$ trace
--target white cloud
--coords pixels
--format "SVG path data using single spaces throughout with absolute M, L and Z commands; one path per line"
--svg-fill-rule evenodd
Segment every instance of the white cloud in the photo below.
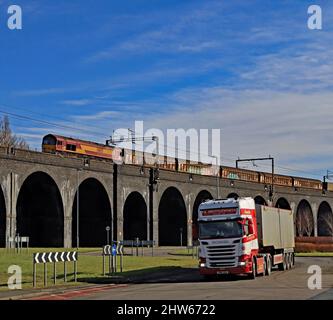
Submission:
M 32 128 L 20 131 L 33 135 L 34 142 L 38 133 L 42 135 L 51 132 L 96 141 L 102 141 L 112 133 L 112 129 L 123 128 L 134 128 L 134 120 L 144 120 L 144 129 L 155 128 L 164 130 L 168 129 L 187 128 L 205 129 L 217 128 L 221 129 L 222 161 L 225 165 L 234 165 L 234 161 L 237 157 L 246 158 L 273 155 L 278 165 L 298 170 L 299 172 L 289 172 L 278 168 L 278 172 L 294 175 L 308 175 L 304 171 L 315 174 L 322 174 L 327 169 L 332 168 L 333 160 L 333 155 L 331 151 L 333 124 L 331 120 L 333 116 L 333 93 L 328 91 L 303 93 L 299 92 L 278 92 L 270 90 L 239 90 L 214 87 L 212 88 L 196 88 L 179 91 L 165 101 L 161 97 L 161 101 L 170 106 L 169 112 L 161 111 L 156 107 L 155 111 L 147 114 L 143 112 L 142 108 L 132 113 L 108 110 L 84 116 L 73 116 L 72 121 L 59 123 L 61 125 L 75 127 L 75 130 L 68 129 Z M 185 149 L 185 145 L 178 148 Z M 156 106 L 160 103 L 155 101 Z
M 323 170 L 332 166 L 333 156 L 331 152 L 331 134 L 333 127 L 331 120 L 333 116 L 333 108 L 331 103 L 333 96 L 332 92 L 307 94 L 297 93 L 283 93 L 268 91 L 230 91 L 219 88 L 213 88 L 184 93 L 176 111 L 162 117 L 157 114 L 145 120 L 146 127 L 167 128 L 220 128 L 222 132 L 222 157 L 235 159 L 239 156 L 244 158 L 273 155 L 278 163 L 292 166 L 293 168 L 304 169 Z M 314 160 L 321 159 L 320 163 Z
M 328 46 L 325 50 L 314 48 L 309 49 L 303 48 L 296 50 L 285 49 L 278 53 L 262 56 L 256 59 L 255 64 L 255 68 L 240 75 L 243 81 L 252 82 L 252 86 L 261 87 L 299 91 L 326 89 L 333 86 L 333 61 L 332 56 L 333 52 L 333 48 Z
M 138 31 L 134 30 L 129 38 L 97 52 L 85 59 L 84 62 L 96 62 L 109 59 L 118 56 L 123 56 L 124 53 L 131 54 L 143 54 L 149 52 L 177 53 L 186 52 L 196 53 L 222 46 L 221 42 L 215 40 L 207 40 L 207 36 L 211 33 L 211 29 L 218 29 L 213 26 L 208 31 L 206 24 L 214 20 L 219 23 L 222 21 L 219 14 L 225 5 L 218 2 L 202 3 L 199 8 L 193 9 L 193 7 L 188 8 L 185 6 L 181 11 L 162 11 L 157 14 L 147 15 L 142 18 L 147 19 L 150 23 L 149 28 L 141 26 Z
M 66 92 L 66 88 L 45 88 L 41 89 L 25 90 L 13 92 L 14 95 L 21 96 L 41 96 L 53 94 L 59 94 L 64 93 Z
M 73 119 L 79 121 L 90 121 L 107 120 L 109 121 L 113 119 L 111 118 L 115 118 L 121 116 L 121 113 L 116 111 L 103 111 L 95 114 L 85 115 L 78 116 L 74 116 Z
M 92 104 L 96 101 L 89 99 L 74 99 L 70 100 L 65 100 L 60 103 L 71 106 L 85 106 L 91 104 Z

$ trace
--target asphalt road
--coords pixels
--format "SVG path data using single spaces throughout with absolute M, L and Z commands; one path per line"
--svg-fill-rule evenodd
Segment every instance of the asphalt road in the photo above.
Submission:
M 195 269 L 187 269 L 159 279 L 152 280 L 148 283 L 138 283 L 115 286 L 106 290 L 80 296 L 79 294 L 72 297 L 67 297 L 68 299 L 79 300 L 160 300 L 165 300 L 184 299 L 188 300 L 203 299 L 217 300 L 224 299 L 293 299 L 333 299 L 333 258 L 314 257 L 308 258 L 297 258 L 294 269 L 282 272 L 277 270 L 272 272 L 271 276 L 259 277 L 255 280 L 248 280 L 243 278 L 215 280 L 207 282 L 203 280 Z M 322 271 L 322 290 L 312 290 L 308 288 L 308 280 L 311 275 L 307 273 L 308 269 L 312 265 L 317 265 L 321 267 Z

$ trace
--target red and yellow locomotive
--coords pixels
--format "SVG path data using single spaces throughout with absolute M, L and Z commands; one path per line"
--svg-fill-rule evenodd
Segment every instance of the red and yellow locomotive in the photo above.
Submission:
M 43 152 L 50 153 L 66 154 L 74 156 L 87 156 L 92 157 L 112 160 L 113 159 L 121 159 L 120 154 L 120 149 L 92 142 L 65 137 L 64 136 L 48 134 L 43 138 L 42 149 Z

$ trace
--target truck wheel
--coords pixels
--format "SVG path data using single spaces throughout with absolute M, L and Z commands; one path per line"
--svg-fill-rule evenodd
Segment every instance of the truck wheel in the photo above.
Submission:
M 267 258 L 266 264 L 266 268 L 265 272 L 268 277 L 270 275 L 272 270 L 272 265 L 271 258 L 269 255 Z
M 267 262 L 266 258 L 264 258 L 263 267 L 263 273 L 260 275 L 265 276 L 266 274 Z
M 252 262 L 252 271 L 250 275 L 249 273 L 249 278 L 251 279 L 255 279 L 257 275 L 257 267 L 255 259 L 253 259 Z
M 285 265 L 287 265 L 286 260 L 286 254 L 284 254 L 283 257 L 283 263 L 280 263 L 278 268 L 279 268 L 280 271 L 285 271 L 287 266 Z

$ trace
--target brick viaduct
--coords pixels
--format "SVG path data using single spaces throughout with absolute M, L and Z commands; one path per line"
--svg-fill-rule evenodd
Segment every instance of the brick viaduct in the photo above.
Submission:
M 79 232 L 80 246 L 99 246 L 106 243 L 106 226 L 111 226 L 112 238 L 129 240 L 135 238 L 155 240 L 158 245 L 192 244 L 192 222 L 196 220 L 196 213 L 199 203 L 206 198 L 217 197 L 217 178 L 164 170 L 160 170 L 157 189 L 153 189 L 149 184 L 150 169 L 129 165 L 117 165 L 107 162 L 90 159 L 89 161 L 79 158 L 71 158 L 37 152 L 0 148 L 0 246 L 5 246 L 7 237 L 11 237 L 17 234 L 30 237 L 32 246 L 76 247 L 76 222 L 79 221 Z M 289 207 L 293 210 L 295 221 L 297 214 L 310 213 L 314 223 L 312 235 L 327 235 L 322 216 L 332 214 L 333 192 L 323 193 L 319 190 L 275 186 L 274 192 L 273 205 L 283 208 Z M 263 184 L 226 179 L 220 179 L 220 196 L 224 198 L 232 194 L 255 197 L 258 202 L 268 202 L 268 193 Z

